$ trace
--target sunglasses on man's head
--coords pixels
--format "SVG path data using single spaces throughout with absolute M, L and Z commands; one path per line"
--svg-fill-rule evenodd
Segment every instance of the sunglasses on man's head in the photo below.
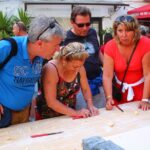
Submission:
M 120 16 L 116 18 L 115 22 L 134 22 L 134 18 L 131 16 Z
M 54 18 L 54 21 L 50 23 L 48 27 L 47 27 L 38 35 L 37 40 L 38 40 L 41 35 L 47 30 L 50 28 L 53 29 L 55 27 L 55 23 L 59 24 Z
M 87 23 L 74 23 L 80 28 L 84 27 L 84 26 L 88 27 L 92 24 L 89 22 Z

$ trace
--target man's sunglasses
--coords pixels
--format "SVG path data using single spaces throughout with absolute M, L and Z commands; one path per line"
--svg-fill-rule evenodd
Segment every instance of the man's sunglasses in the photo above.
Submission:
M 89 22 L 87 23 L 74 23 L 80 28 L 84 27 L 84 26 L 88 27 L 92 24 Z
M 134 22 L 134 18 L 131 16 L 120 16 L 116 18 L 115 22 Z

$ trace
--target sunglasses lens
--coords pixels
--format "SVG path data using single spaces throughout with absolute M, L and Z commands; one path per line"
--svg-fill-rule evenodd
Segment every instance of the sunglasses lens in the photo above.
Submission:
M 78 27 L 84 27 L 84 24 L 77 24 Z
M 92 24 L 90 22 L 88 23 L 81 23 L 77 24 L 76 22 L 76 25 L 80 28 L 81 28 L 85 26 L 88 27 Z
M 86 25 L 87 27 L 91 25 L 91 23 L 86 23 Z

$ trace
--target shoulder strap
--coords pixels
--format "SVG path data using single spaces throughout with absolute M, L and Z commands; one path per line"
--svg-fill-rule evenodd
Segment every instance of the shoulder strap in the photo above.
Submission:
M 61 78 L 59 75 L 59 72 L 57 67 L 54 63 L 50 62 L 55 68 L 57 72 L 58 80 L 58 84 L 60 82 Z
M 54 63 L 50 62 L 55 68 L 57 72 L 58 78 L 59 76 L 59 74 L 58 69 Z
M 12 38 L 5 38 L 1 40 L 6 40 L 10 42 L 11 44 L 11 49 L 10 53 L 2 63 L 0 63 L 0 69 L 4 67 L 6 65 L 4 64 L 8 64 L 7 63 L 11 58 L 17 54 L 18 47 L 16 41 Z
M 39 83 L 39 88 L 41 91 L 41 95 L 45 98 L 44 90 L 43 85 L 41 80 Z M 56 65 L 54 63 L 50 62 L 48 62 L 54 66 L 57 72 L 57 75 L 59 80 L 58 81 L 59 83 L 60 79 L 58 69 Z
M 122 90 L 123 83 L 125 79 L 129 66 L 130 63 L 132 58 L 137 46 L 138 42 L 139 41 L 137 41 L 134 47 L 128 62 L 127 65 L 123 78 L 121 83 L 120 90 Z

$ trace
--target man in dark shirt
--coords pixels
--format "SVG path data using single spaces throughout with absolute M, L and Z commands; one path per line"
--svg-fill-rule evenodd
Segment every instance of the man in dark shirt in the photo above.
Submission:
M 87 76 L 92 93 L 93 97 L 93 101 L 96 107 L 101 108 L 99 107 L 104 107 L 105 103 L 104 93 L 100 91 L 100 87 L 102 86 L 102 73 L 100 67 L 100 61 L 98 57 L 99 45 L 96 32 L 93 28 L 90 27 L 91 23 L 91 13 L 89 9 L 85 7 L 81 6 L 77 6 L 73 8 L 71 15 L 71 20 L 72 28 L 67 32 L 67 36 L 63 44 L 66 45 L 71 42 L 80 42 L 84 44 L 85 46 L 85 48 L 89 54 L 89 56 L 85 62 L 85 64 L 84 65 L 86 70 Z M 77 109 L 82 107 L 86 107 L 86 103 L 84 103 L 83 97 L 81 92 L 80 92 L 77 98 Z

